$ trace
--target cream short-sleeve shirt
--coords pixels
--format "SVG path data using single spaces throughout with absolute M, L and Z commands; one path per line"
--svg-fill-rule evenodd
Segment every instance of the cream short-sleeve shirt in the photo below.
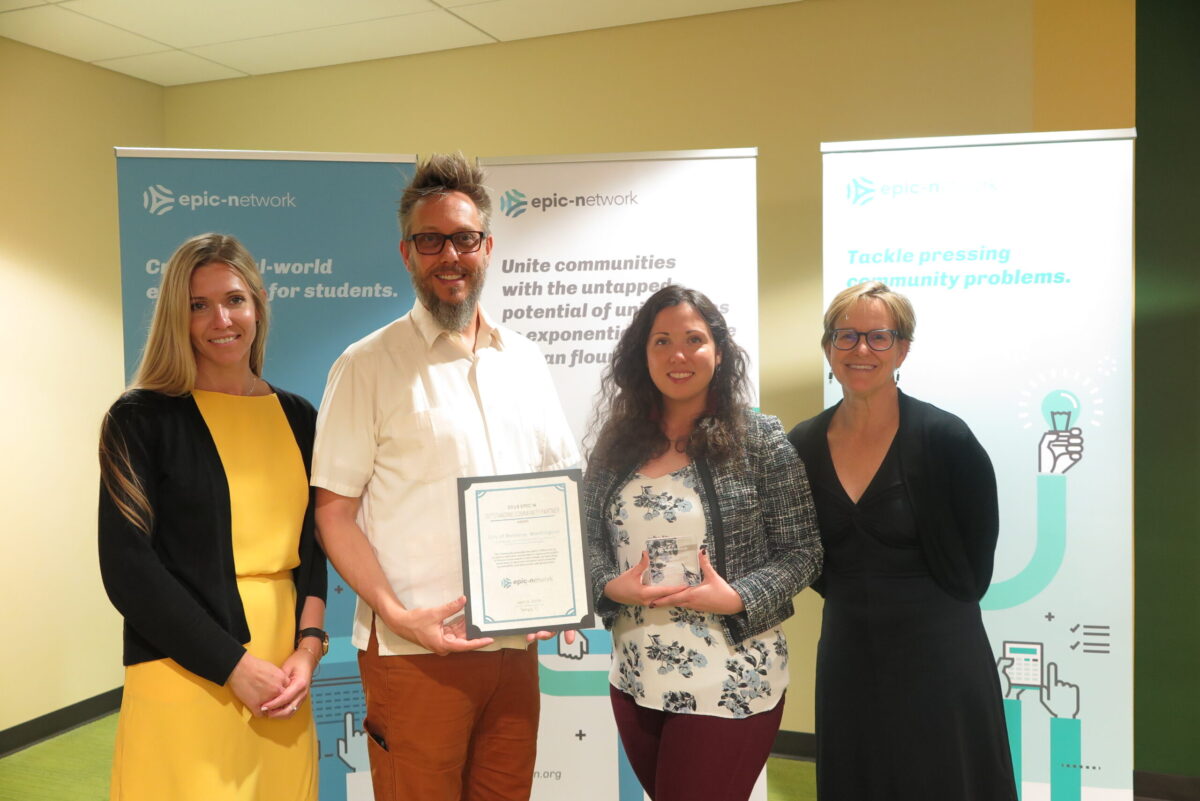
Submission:
M 362 498 L 358 520 L 400 602 L 410 609 L 444 604 L 463 594 L 456 478 L 461 476 L 494 475 L 562 469 L 576 465 L 580 457 L 543 357 L 535 345 L 517 333 L 494 325 L 481 309 L 475 351 L 460 335 L 442 330 L 418 301 L 409 313 L 350 346 L 332 366 L 318 416 L 311 483 L 341 495 Z M 429 653 L 381 625 L 377 627 L 381 655 Z M 367 647 L 374 612 L 359 598 L 353 630 L 353 644 L 361 650 Z M 524 636 L 499 637 L 492 647 L 527 647 Z

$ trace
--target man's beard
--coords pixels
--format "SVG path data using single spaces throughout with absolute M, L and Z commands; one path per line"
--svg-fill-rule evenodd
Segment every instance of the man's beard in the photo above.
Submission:
M 419 278 L 416 270 L 410 270 L 411 282 L 419 300 L 429 311 L 437 324 L 445 331 L 460 332 L 469 325 L 476 312 L 478 301 L 482 291 L 484 280 L 484 271 L 480 270 L 466 272 L 467 291 L 464 296 L 457 301 L 443 301 L 437 294 L 432 285 L 436 279 L 431 275 L 427 278 Z

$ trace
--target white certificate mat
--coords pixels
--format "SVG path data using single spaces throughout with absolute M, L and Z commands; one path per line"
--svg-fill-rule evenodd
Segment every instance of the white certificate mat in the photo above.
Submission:
M 464 583 L 467 597 L 465 613 L 469 637 L 589 628 L 594 625 L 579 497 L 583 473 L 575 469 L 531 474 L 458 478 Z

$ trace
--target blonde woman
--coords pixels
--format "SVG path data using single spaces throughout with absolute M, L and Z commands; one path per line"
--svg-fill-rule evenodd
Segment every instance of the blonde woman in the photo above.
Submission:
M 100 568 L 109 598 L 124 617 L 125 682 L 111 784 L 112 800 L 309 801 L 317 798 L 316 737 L 308 694 L 313 673 L 328 643 L 323 630 L 326 561 L 315 540 L 308 474 L 315 421 L 315 409 L 304 399 L 273 387 L 261 378 L 269 318 L 261 280 L 250 254 L 231 236 L 206 233 L 183 242 L 166 267 L 143 356 L 129 390 L 109 409 L 101 429 Z

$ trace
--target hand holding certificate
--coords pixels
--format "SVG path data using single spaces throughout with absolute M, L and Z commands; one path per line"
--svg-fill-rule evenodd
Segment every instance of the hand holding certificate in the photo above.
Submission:
M 474 637 L 586 628 L 593 626 L 592 611 L 579 502 L 580 470 L 570 470 L 518 475 L 458 478 L 464 584 L 468 600 L 466 606 L 467 636 Z

